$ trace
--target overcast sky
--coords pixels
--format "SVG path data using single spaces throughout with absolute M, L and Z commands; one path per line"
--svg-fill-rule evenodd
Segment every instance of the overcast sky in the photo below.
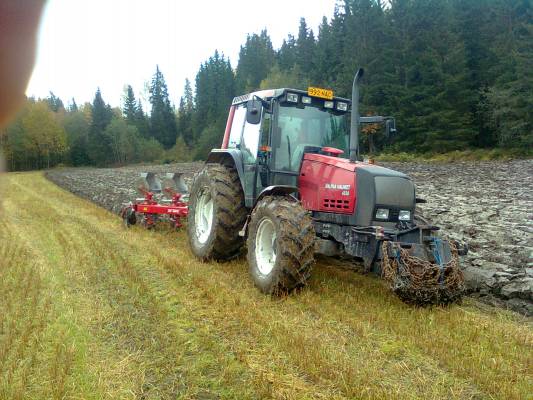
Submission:
M 41 25 L 36 65 L 27 90 L 28 96 L 46 97 L 50 89 L 67 104 L 73 96 L 78 104 L 92 100 L 97 87 L 101 89 L 105 101 L 114 106 L 120 106 L 124 86 L 131 83 L 137 96 L 146 96 L 145 85 L 154 73 L 156 64 L 160 66 L 168 84 L 171 100 L 177 105 L 183 89 L 185 78 L 189 78 L 193 84 L 199 65 L 218 49 L 231 59 L 232 67 L 236 67 L 239 49 L 245 41 L 247 33 L 258 33 L 266 27 L 273 42 L 274 48 L 278 48 L 288 33 L 297 34 L 300 17 L 304 17 L 316 36 L 322 16 L 332 17 L 336 0 L 275 0 L 261 1 L 239 0 L 205 0 L 201 1 L 165 0 L 49 0 Z

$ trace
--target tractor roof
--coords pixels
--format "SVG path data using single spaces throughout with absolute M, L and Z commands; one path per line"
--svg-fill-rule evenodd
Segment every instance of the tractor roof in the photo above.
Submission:
M 289 92 L 304 95 L 308 95 L 308 92 L 303 90 L 298 89 L 286 88 L 279 88 L 277 89 L 270 89 L 257 91 L 247 94 L 235 97 L 232 102 L 232 106 L 233 105 L 244 103 L 251 99 L 255 96 L 259 97 L 265 100 L 273 98 L 278 98 L 284 95 Z M 345 98 L 339 97 L 335 97 L 332 99 L 343 101 L 351 104 L 351 100 Z

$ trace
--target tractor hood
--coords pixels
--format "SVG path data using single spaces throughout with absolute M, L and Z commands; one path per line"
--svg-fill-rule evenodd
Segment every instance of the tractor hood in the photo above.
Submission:
M 377 175 L 401 177 L 401 178 L 410 179 L 407 175 L 397 171 L 373 164 L 363 163 L 364 162 L 352 163 L 347 159 L 338 157 L 328 156 L 320 154 L 310 153 L 306 153 L 303 159 L 318 162 L 334 166 L 352 172 L 364 170 Z
M 322 211 L 318 217 L 324 217 L 328 220 L 333 218 L 332 222 L 340 222 L 338 217 L 328 213 L 343 214 L 342 219 L 349 218 L 349 225 L 365 226 L 378 225 L 392 228 L 397 224 L 400 210 L 409 211 L 412 219 L 415 206 L 415 186 L 411 180 L 406 174 L 376 165 L 358 162 L 353 164 L 347 159 L 319 154 L 307 153 L 303 157 L 302 169 L 300 179 L 304 207 L 311 210 Z M 387 208 L 389 214 L 387 219 L 376 220 L 375 216 L 378 208 Z M 335 202 L 335 208 L 327 206 L 333 201 L 327 198 L 333 198 Z M 340 199 L 342 209 L 338 204 Z M 316 201 L 307 201 L 312 198 Z M 325 210 L 329 215 L 323 214 Z

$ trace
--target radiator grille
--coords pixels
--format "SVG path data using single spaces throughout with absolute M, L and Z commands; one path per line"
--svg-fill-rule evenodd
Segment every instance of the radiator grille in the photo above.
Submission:
M 349 207 L 349 200 L 335 199 L 329 199 L 325 198 L 323 204 L 324 208 L 332 210 L 343 209 L 348 209 Z

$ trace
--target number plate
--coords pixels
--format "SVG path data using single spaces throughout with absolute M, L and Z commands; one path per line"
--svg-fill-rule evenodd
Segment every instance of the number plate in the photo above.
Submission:
M 313 87 L 309 87 L 308 90 L 308 95 L 312 97 L 316 97 L 331 100 L 333 99 L 333 91 L 331 90 L 320 88 Z

